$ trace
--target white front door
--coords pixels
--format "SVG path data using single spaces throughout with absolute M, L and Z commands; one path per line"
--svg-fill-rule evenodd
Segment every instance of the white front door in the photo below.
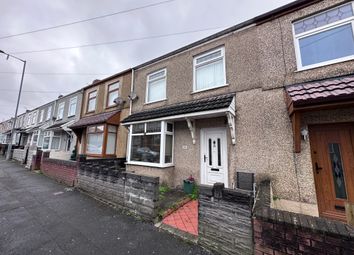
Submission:
M 226 128 L 207 128 L 205 129 L 201 129 L 201 184 L 212 185 L 217 182 L 225 184 L 225 187 L 228 187 L 228 183 L 227 144 Z

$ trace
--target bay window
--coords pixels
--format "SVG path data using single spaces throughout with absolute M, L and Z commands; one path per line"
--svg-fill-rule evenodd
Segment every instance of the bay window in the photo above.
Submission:
M 353 1 L 326 11 L 306 18 L 293 23 L 293 28 L 297 61 L 297 65 L 299 70 L 307 69 L 326 65 L 348 60 L 354 59 L 354 35 L 353 30 L 354 22 Z
M 222 47 L 194 57 L 193 63 L 194 75 L 194 89 L 193 87 L 194 92 L 206 90 L 219 87 L 226 85 L 225 64 L 225 51 L 223 47 Z
M 43 142 L 42 149 L 49 149 L 49 148 L 51 133 L 50 131 L 45 131 L 43 135 Z
M 60 132 L 54 132 L 56 131 L 52 132 L 51 144 L 50 148 L 53 150 L 59 150 L 60 146 L 61 139 L 61 135 Z
M 87 137 L 86 150 L 86 154 L 91 155 L 115 155 L 116 145 L 117 131 L 117 127 L 112 125 L 102 124 L 101 125 L 91 126 L 87 127 Z
M 40 144 L 38 145 L 41 145 L 43 150 L 47 150 L 49 149 L 54 150 L 58 150 L 60 149 L 61 139 L 61 132 L 55 131 L 44 131 L 42 135 L 41 133 L 40 140 Z
M 168 166 L 173 164 L 173 124 L 165 121 L 160 121 L 156 122 L 150 122 L 144 123 L 134 124 L 130 126 L 130 134 L 129 163 L 145 165 L 157 166 L 161 167 Z

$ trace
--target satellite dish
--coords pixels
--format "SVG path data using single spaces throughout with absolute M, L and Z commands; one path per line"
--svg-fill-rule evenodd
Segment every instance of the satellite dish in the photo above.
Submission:
M 113 102 L 117 105 L 121 105 L 125 103 L 126 102 L 122 99 L 124 98 L 118 97 L 116 98 L 115 98 Z
M 138 97 L 135 92 L 131 92 L 128 97 L 131 101 L 133 101 L 137 99 L 138 99 Z

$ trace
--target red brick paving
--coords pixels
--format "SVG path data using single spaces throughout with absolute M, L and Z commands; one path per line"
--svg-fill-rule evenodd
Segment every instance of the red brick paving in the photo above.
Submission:
M 185 232 L 187 232 L 196 236 L 198 236 L 198 201 L 196 200 L 192 200 L 165 218 L 164 218 L 162 222 L 167 225 L 171 226 Z

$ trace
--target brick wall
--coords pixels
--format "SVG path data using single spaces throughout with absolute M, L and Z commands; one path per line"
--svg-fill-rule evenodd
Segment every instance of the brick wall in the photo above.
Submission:
M 120 162 L 116 160 L 112 160 L 109 164 L 107 161 L 87 160 L 80 160 L 79 164 L 78 181 L 77 186 L 81 189 L 93 195 L 109 202 L 120 208 L 126 209 L 135 214 L 138 215 L 147 220 L 154 220 L 157 216 L 157 204 L 159 197 L 159 177 L 149 177 L 125 172 L 123 168 L 120 167 Z
M 54 179 L 59 182 L 64 183 L 69 186 L 73 186 L 76 184 L 77 176 L 77 162 L 75 161 L 71 161 L 55 159 L 48 158 L 49 154 L 45 152 L 43 155 L 41 163 L 41 170 L 43 174 L 49 177 Z
M 253 254 L 252 220 L 252 211 L 253 197 L 251 192 L 240 190 L 224 189 L 223 184 L 215 184 L 214 187 L 200 185 L 199 204 L 199 244 L 210 250 L 217 252 L 217 254 L 233 254 L 246 255 Z
M 257 201 L 253 221 L 254 232 L 255 254 L 260 255 L 293 254 L 307 254 L 311 255 L 324 254 L 354 254 L 354 229 L 342 222 L 288 212 L 278 210 L 270 208 L 269 183 L 263 183 L 260 190 L 261 198 Z

